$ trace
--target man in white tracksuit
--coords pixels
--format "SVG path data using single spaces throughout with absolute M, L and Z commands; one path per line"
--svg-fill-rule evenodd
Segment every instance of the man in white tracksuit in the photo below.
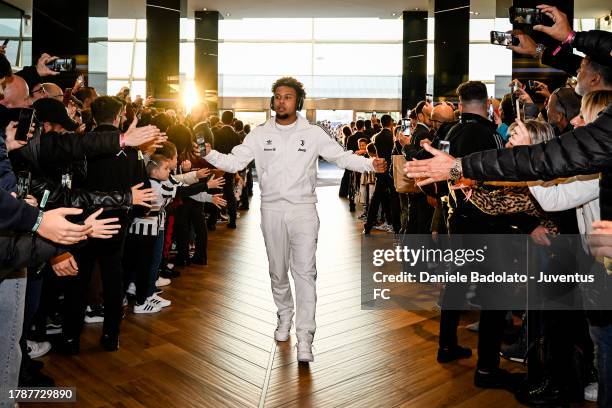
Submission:
M 274 82 L 271 107 L 277 115 L 255 129 L 245 138 L 243 143 L 233 148 L 231 154 L 221 154 L 207 145 L 205 159 L 218 168 L 231 173 L 242 170 L 254 159 L 261 192 L 261 226 L 267 251 L 273 296 L 278 309 L 278 325 L 274 335 L 277 341 L 288 341 L 294 313 L 294 304 L 288 276 L 290 268 L 295 283 L 296 309 L 297 360 L 301 362 L 313 362 L 312 343 L 316 327 L 315 320 L 316 294 L 316 263 L 315 259 L 319 222 L 315 204 L 317 200 L 315 191 L 317 175 L 317 161 L 319 156 L 343 168 L 358 172 L 373 171 L 384 172 L 387 165 L 384 159 L 367 159 L 345 150 L 319 126 L 313 125 L 296 113 L 302 108 L 305 96 L 303 85 L 293 78 L 286 77 Z

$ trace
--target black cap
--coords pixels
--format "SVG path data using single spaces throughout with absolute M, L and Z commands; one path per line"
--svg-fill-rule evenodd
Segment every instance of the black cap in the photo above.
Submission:
M 34 102 L 33 106 L 35 110 L 37 119 L 42 122 L 48 122 L 58 124 L 68 131 L 73 131 L 77 129 L 79 125 L 70 118 L 63 103 L 57 100 L 50 98 L 43 98 Z

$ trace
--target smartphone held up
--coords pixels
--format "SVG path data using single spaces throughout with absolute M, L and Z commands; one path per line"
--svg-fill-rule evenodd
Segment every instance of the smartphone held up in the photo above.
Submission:
M 519 45 L 519 39 L 515 36 L 510 33 L 499 31 L 490 31 L 490 40 L 491 44 L 495 45 L 506 46 L 514 45 L 515 46 Z
M 539 25 L 543 23 L 543 14 L 539 8 L 517 7 L 513 6 L 509 8 L 509 19 L 512 24 L 521 25 Z
M 53 71 L 58 72 L 74 72 L 76 69 L 76 58 L 58 58 L 45 65 Z
M 35 113 L 34 109 L 26 108 L 21 108 L 19 115 L 15 137 L 15 140 L 20 141 L 28 141 L 28 134 L 34 122 Z

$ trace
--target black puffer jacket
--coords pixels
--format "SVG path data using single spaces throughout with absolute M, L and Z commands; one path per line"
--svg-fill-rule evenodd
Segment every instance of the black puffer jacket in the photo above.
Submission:
M 580 174 L 590 174 L 602 172 L 600 187 L 601 219 L 612 220 L 612 136 L 612 106 L 608 106 L 592 124 L 575 129 L 547 142 L 529 146 L 518 146 L 511 149 L 490 150 L 474 153 L 462 158 L 463 173 L 465 177 L 478 180 L 504 180 L 515 181 L 538 180 L 549 180 L 561 177 L 567 177 Z
M 609 51 L 612 50 L 612 33 L 600 30 L 591 30 L 587 32 L 577 32 L 572 45 L 575 49 L 584 53 L 601 64 L 606 65 L 612 65 L 612 56 Z
M 574 48 L 590 56 L 597 62 L 603 65 L 612 65 L 612 56 L 608 53 L 612 46 L 612 36 L 609 32 L 598 30 L 593 30 L 586 32 L 577 32 L 573 44 Z M 573 76 L 576 76 L 583 58 L 571 52 L 562 52 L 554 56 L 552 55 L 553 49 L 548 47 L 542 55 L 542 63 L 564 71 Z

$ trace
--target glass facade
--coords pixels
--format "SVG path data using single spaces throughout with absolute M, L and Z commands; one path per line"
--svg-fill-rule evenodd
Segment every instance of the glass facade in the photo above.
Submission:
M 221 20 L 219 24 L 219 97 L 261 97 L 270 95 L 270 84 L 281 75 L 293 75 L 305 84 L 309 98 L 374 98 L 401 99 L 402 47 L 402 21 L 398 19 L 356 18 L 331 19 L 319 18 L 261 19 Z M 109 94 L 114 94 L 123 86 L 130 86 L 133 95 L 145 95 L 146 77 L 146 19 L 120 19 L 90 18 L 90 74 L 105 74 L 105 85 Z M 484 81 L 491 95 L 502 96 L 512 72 L 512 55 L 509 50 L 489 43 L 490 30 L 505 31 L 512 28 L 507 19 L 481 19 L 471 18 L 470 22 L 469 79 Z M 195 66 L 194 55 L 195 19 L 180 18 L 180 75 L 182 92 L 188 100 L 194 87 Z M 427 59 L 428 93 L 432 93 L 434 69 L 434 18 L 428 20 L 428 54 Z M 574 19 L 574 26 L 581 30 L 597 29 L 612 30 L 609 23 L 603 19 Z M 0 21 L 0 30 L 17 34 L 18 27 L 11 21 Z

